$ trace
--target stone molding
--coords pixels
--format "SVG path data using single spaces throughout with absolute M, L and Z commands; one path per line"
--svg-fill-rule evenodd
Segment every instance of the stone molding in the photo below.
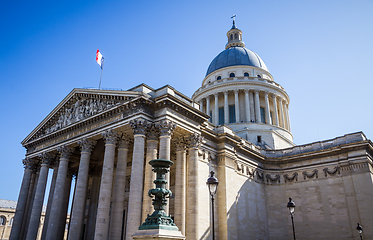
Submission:
M 91 140 L 86 138 L 81 139 L 83 140 L 78 141 L 78 143 L 81 149 L 81 152 L 91 153 L 93 149 L 97 142 L 95 140 Z
M 116 131 L 112 129 L 108 129 L 110 130 L 107 130 L 101 134 L 103 136 L 105 143 L 105 144 L 109 144 L 116 145 L 117 141 L 118 141 L 119 133 Z

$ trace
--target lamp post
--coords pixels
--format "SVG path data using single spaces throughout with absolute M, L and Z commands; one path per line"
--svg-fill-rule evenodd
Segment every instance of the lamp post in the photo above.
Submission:
M 295 209 L 295 204 L 290 196 L 289 201 L 287 204 L 287 207 L 289 210 L 291 217 L 292 222 L 293 234 L 293 239 L 296 240 L 295 233 L 294 222 L 293 218 Z
M 212 205 L 212 240 L 215 240 L 215 236 L 214 219 L 214 198 L 216 194 L 217 190 L 217 187 L 219 183 L 217 178 L 214 177 L 214 171 L 211 171 L 210 174 L 211 174 L 209 178 L 208 178 L 206 183 L 208 186 L 209 192 L 211 197 Z
M 362 227 L 358 222 L 357 225 L 356 229 L 358 232 L 360 236 L 360 239 L 362 240 L 363 239 L 362 235 L 363 229 Z

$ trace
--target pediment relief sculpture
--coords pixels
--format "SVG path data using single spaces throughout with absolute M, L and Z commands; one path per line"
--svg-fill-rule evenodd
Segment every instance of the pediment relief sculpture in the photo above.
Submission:
M 92 99 L 78 99 L 70 108 L 66 108 L 63 112 L 62 108 L 60 111 L 61 113 L 57 120 L 58 121 L 53 122 L 51 126 L 47 127 L 44 131 L 44 134 L 48 134 L 56 131 L 74 123 L 109 109 L 121 103 L 121 102 L 114 100 L 95 99 L 91 98 Z

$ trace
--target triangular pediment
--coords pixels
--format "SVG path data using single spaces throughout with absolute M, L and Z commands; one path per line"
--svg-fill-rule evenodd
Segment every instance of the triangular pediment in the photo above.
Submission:
M 43 121 L 22 141 L 22 145 L 27 145 L 27 143 L 59 131 L 68 127 L 76 123 L 81 122 L 93 116 L 98 115 L 115 107 L 123 104 L 143 94 L 139 92 L 131 91 L 105 90 L 91 89 L 75 89 L 69 93 Z

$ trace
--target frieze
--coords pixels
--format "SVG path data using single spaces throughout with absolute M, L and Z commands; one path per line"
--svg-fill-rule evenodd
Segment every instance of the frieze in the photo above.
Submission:
M 311 174 L 307 173 L 307 171 L 303 171 L 302 173 L 304 177 L 304 180 L 306 180 L 306 178 L 310 178 L 311 179 L 315 177 L 316 178 L 318 178 L 318 169 L 314 169 L 316 170 L 313 170 Z
M 291 182 L 295 181 L 293 180 L 298 181 L 298 174 L 299 173 L 295 172 L 292 177 L 288 177 L 290 176 L 288 174 L 284 174 L 283 177 L 284 177 L 284 181 L 286 184 L 289 180 Z
M 91 99 L 79 99 L 69 108 L 64 109 L 64 111 L 60 110 L 62 112 L 56 122 L 51 126 L 45 129 L 44 134 L 48 134 L 56 131 L 74 123 L 109 109 L 121 103 L 115 100 L 95 99 L 91 98 Z
M 323 170 L 326 178 L 328 175 L 334 175 L 338 174 L 339 176 L 340 172 L 340 166 L 336 166 L 333 171 L 330 171 L 329 168 L 324 168 Z

